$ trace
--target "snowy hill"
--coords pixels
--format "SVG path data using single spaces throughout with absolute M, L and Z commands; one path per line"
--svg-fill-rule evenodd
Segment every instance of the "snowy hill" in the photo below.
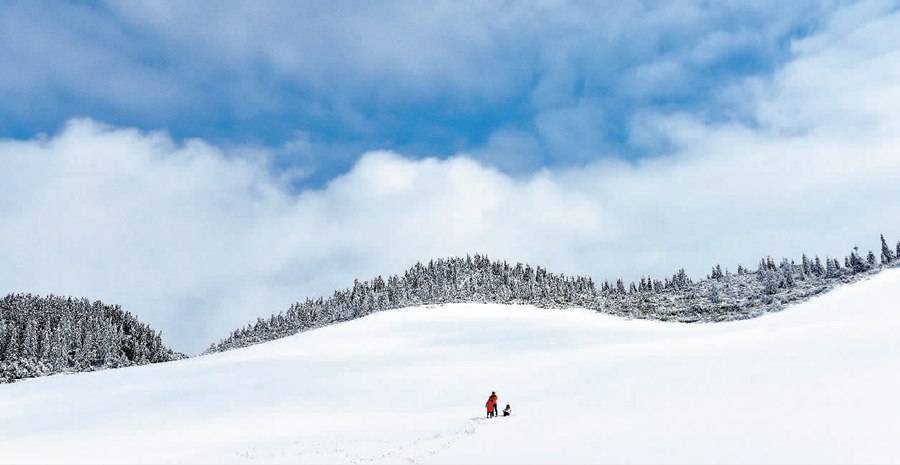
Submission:
M 745 321 L 694 325 L 622 319 L 585 310 L 559 310 L 477 304 L 462 304 L 394 310 L 246 348 L 173 362 L 92 373 L 45 377 L 0 386 L 0 462 L 385 462 L 462 463 L 534 462 L 900 462 L 900 306 L 900 270 L 892 269 L 780 312 Z M 483 404 L 491 390 L 497 390 L 502 405 L 513 404 L 513 417 L 483 421 Z
M 296 302 L 287 309 L 232 331 L 230 335 L 210 345 L 205 353 L 225 351 L 286 337 L 305 331 L 360 318 L 376 312 L 417 306 L 470 303 L 530 305 L 541 308 L 584 308 L 624 317 L 682 322 L 719 322 L 753 318 L 828 291 L 834 287 L 851 283 L 899 265 L 900 242 L 894 252 L 881 235 L 881 264 L 871 250 L 864 256 L 856 246 L 843 261 L 826 256 L 824 265 L 817 255 L 811 259 L 805 253 L 798 264 L 784 257 L 779 264 L 770 256 L 761 258 L 756 272 L 739 265 L 735 274 L 716 264 L 706 279 L 694 282 L 683 268 L 663 280 L 646 277 L 626 285 L 620 278 L 614 285 L 607 281 L 597 286 L 589 276 L 570 276 L 550 272 L 542 267 L 491 259 L 480 254 L 419 262 L 402 274 L 374 278 L 367 281 L 354 280 L 353 287 L 336 290 L 332 296 Z

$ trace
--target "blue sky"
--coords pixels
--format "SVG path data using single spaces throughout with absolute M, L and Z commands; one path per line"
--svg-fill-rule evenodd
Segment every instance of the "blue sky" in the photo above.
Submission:
M 193 353 L 234 328 L 308 297 L 326 295 L 359 279 L 401 272 L 419 260 L 476 253 L 601 280 L 663 278 L 682 266 L 694 277 L 704 276 L 713 264 L 753 267 L 762 256 L 844 256 L 852 246 L 877 248 L 879 233 L 900 240 L 900 12 L 897 1 L 827 2 L 680 2 L 430 2 L 425 6 L 408 2 L 7 2 L 0 11 L 0 169 L 0 291 L 75 295 L 121 304 L 158 328 L 177 349 Z
M 7 70 L 0 86 L 0 136 L 18 138 L 57 132 L 70 117 L 89 117 L 112 125 L 167 130 L 175 139 L 200 138 L 221 145 L 253 145 L 277 149 L 276 168 L 299 167 L 298 187 L 317 186 L 346 171 L 365 150 L 390 149 L 415 157 L 476 153 L 493 142 L 511 150 L 497 150 L 484 161 L 512 174 L 530 173 L 543 167 L 578 166 L 606 156 L 630 159 L 657 154 L 662 148 L 634 142 L 633 119 L 642 112 L 693 112 L 712 119 L 740 118 L 740 108 L 722 104 L 722 91 L 749 76 L 768 75 L 788 58 L 791 41 L 814 32 L 838 5 L 827 2 L 684 2 L 476 3 L 439 2 L 429 11 L 406 1 L 363 6 L 349 2 L 235 2 L 212 4 L 189 2 L 74 2 L 68 3 L 12 2 L 0 17 L 0 67 Z

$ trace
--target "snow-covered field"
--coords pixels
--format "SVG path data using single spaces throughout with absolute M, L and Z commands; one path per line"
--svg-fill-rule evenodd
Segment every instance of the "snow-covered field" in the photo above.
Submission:
M 776 314 L 742 322 L 696 325 L 623 320 L 586 311 L 466 304 L 395 310 L 246 349 L 158 365 L 38 379 L 0 386 L 0 462 L 423 462 L 427 463 L 706 462 L 900 462 L 900 270 L 892 270 Z M 513 407 L 514 416 L 484 421 L 483 404 L 492 390 Z

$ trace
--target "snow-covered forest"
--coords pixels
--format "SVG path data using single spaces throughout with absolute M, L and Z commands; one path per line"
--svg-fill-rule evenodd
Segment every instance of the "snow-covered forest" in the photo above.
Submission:
M 421 305 L 467 302 L 532 305 L 543 308 L 582 307 L 623 317 L 685 322 L 712 322 L 744 319 L 770 312 L 889 267 L 900 264 L 900 242 L 892 248 L 882 236 L 880 254 L 860 252 L 856 247 L 843 259 L 802 256 L 799 262 L 763 257 L 754 271 L 739 265 L 734 272 L 717 264 L 706 278 L 694 282 L 682 268 L 666 279 L 647 277 L 628 284 L 622 281 L 595 283 L 592 278 L 551 273 L 541 267 L 492 260 L 483 255 L 433 260 L 426 264 L 418 263 L 403 274 L 355 282 L 351 288 L 336 291 L 329 298 L 305 299 L 282 312 L 243 327 L 208 348 L 206 352 L 218 352 L 276 339 L 314 328 L 359 318 L 378 311 Z M 165 346 L 159 333 L 120 307 L 68 297 L 10 294 L 0 300 L 0 382 L 66 372 L 86 371 L 168 361 L 184 357 Z
M 88 371 L 168 361 L 184 357 L 163 345 L 160 334 L 120 307 L 82 298 L 20 294 L 10 294 L 0 300 L 0 383 L 18 379 L 67 372 Z
M 785 258 L 777 262 L 771 257 L 762 258 L 754 271 L 739 265 L 734 272 L 715 264 L 707 278 L 694 282 L 682 268 L 668 278 L 658 279 L 649 276 L 625 285 L 622 279 L 597 285 L 590 277 L 573 277 L 548 272 L 545 268 L 492 260 L 483 255 L 433 260 L 427 264 L 418 263 L 403 274 L 363 281 L 356 280 L 351 288 L 336 291 L 330 298 L 307 299 L 292 305 L 285 311 L 235 330 L 226 338 L 209 346 L 207 353 L 233 349 L 288 336 L 301 331 L 359 318 L 375 312 L 418 305 L 471 302 L 533 305 L 541 308 L 580 307 L 631 318 L 686 322 L 713 322 L 743 319 L 782 309 L 787 304 L 803 300 L 900 262 L 900 241 L 892 248 L 882 235 L 880 258 L 871 250 L 864 255 L 855 246 L 844 259 L 801 256 L 799 263 Z

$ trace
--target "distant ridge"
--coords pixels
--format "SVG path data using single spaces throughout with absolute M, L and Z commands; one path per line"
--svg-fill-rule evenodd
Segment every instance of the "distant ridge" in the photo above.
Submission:
M 229 336 L 211 345 L 205 353 L 224 351 L 289 336 L 302 331 L 363 317 L 374 312 L 419 305 L 470 302 L 534 305 L 540 307 L 582 307 L 622 317 L 684 322 L 717 322 L 752 318 L 827 291 L 837 285 L 854 281 L 900 263 L 900 241 L 893 250 L 881 236 L 881 260 L 870 250 L 864 258 L 856 247 L 842 260 L 826 257 L 824 262 L 817 256 L 811 259 L 804 254 L 799 264 L 786 258 L 777 263 L 770 257 L 762 258 L 754 272 L 738 265 L 735 274 L 715 264 L 707 278 L 694 283 L 682 268 L 664 280 L 647 277 L 627 285 L 620 279 L 614 283 L 604 282 L 599 286 L 589 277 L 554 274 L 543 268 L 520 263 L 514 265 L 479 255 L 432 260 L 426 265 L 417 263 L 403 274 L 354 282 L 352 287 L 336 291 L 329 298 L 307 299 L 292 305 L 286 310 L 233 331 Z

